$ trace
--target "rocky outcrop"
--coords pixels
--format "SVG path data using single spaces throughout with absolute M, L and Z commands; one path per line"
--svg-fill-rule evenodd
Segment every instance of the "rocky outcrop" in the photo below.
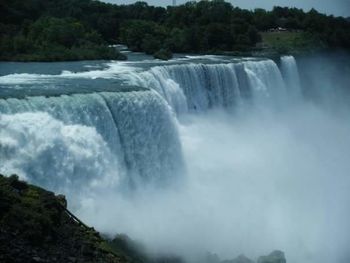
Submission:
M 118 250 L 112 247 L 109 242 L 101 237 L 99 233 L 85 225 L 66 209 L 66 202 L 63 196 L 58 197 L 53 193 L 18 180 L 17 176 L 5 177 L 0 175 L 0 262 L 21 262 L 25 263 L 36 262 L 77 262 L 75 263 L 102 262 L 118 263 L 123 262 L 134 262 L 132 255 L 123 252 L 123 248 Z
M 277 251 L 274 251 L 268 255 L 267 256 L 263 256 L 259 257 L 257 263 L 286 263 L 286 261 L 284 253 L 281 251 L 275 250 Z

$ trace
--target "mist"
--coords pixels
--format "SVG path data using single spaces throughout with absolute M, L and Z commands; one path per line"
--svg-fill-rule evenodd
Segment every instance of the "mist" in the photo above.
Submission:
M 288 262 L 348 262 L 350 255 L 348 248 L 350 226 L 348 205 L 350 200 L 348 192 L 350 181 L 348 174 L 350 167 L 350 124 L 344 116 L 327 110 L 311 102 L 304 101 L 282 111 L 251 109 L 233 113 L 225 110 L 213 110 L 206 113 L 183 116 L 178 123 L 187 170 L 186 180 L 179 185 L 161 190 L 149 188 L 127 196 L 113 192 L 96 193 L 85 199 L 78 212 L 80 216 L 101 231 L 112 235 L 121 231 L 131 237 L 144 243 L 151 253 L 174 253 L 183 256 L 190 261 L 198 260 L 199 256 L 207 252 L 217 253 L 222 259 L 232 258 L 242 253 L 254 259 L 275 249 L 285 251 Z
M 346 263 L 350 261 L 349 243 L 350 239 L 350 176 L 349 70 L 349 56 L 343 53 L 299 57 L 285 56 L 278 61 L 266 60 L 239 61 L 230 64 L 215 56 L 219 64 L 186 63 L 156 66 L 144 72 L 123 72 L 123 79 L 131 78 L 155 89 L 128 93 L 81 94 L 58 97 L 33 97 L 26 100 L 12 99 L 3 102 L 2 109 L 10 111 L 0 116 L 2 156 L 6 161 L 2 168 L 9 174 L 16 172 L 22 178 L 67 196 L 69 207 L 84 223 L 94 226 L 98 231 L 111 237 L 123 233 L 142 243 L 151 255 L 172 254 L 181 256 L 189 263 L 203 262 L 203 256 L 208 252 L 217 254 L 221 259 L 231 259 L 242 253 L 253 259 L 277 249 L 284 251 L 289 263 Z M 145 182 L 132 189 L 125 187 L 123 178 L 130 176 L 122 161 L 126 153 L 135 164 L 135 171 L 139 171 Z M 229 88 L 250 90 L 251 97 L 234 97 L 236 103 L 220 104 L 220 95 L 231 94 L 218 92 Z M 172 100 L 161 94 L 163 88 L 170 89 L 169 98 L 193 99 L 189 105 L 202 105 L 202 107 L 185 107 L 182 112 L 170 107 Z M 111 67 L 82 74 L 110 78 L 113 72 L 119 72 L 119 64 L 111 63 Z M 201 100 L 212 89 L 218 95 L 210 102 L 216 107 L 210 107 Z M 125 151 L 119 150 L 117 130 L 129 144 Z M 112 108 L 117 115 L 112 115 L 101 96 L 110 103 L 115 102 Z M 7 76 L 4 81 L 11 81 L 28 75 Z M 178 177 L 176 166 L 184 167 L 185 172 Z M 48 77 L 36 74 L 30 76 L 35 80 Z M 80 72 L 68 74 L 72 77 L 81 78 Z M 179 85 L 190 85 L 187 90 Z M 198 78 L 187 77 L 190 73 Z M 157 94 L 157 80 L 160 87 Z M 116 116 L 116 123 L 110 116 Z

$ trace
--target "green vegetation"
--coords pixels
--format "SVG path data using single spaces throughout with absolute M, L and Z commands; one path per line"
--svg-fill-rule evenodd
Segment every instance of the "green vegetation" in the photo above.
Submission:
M 46 17 L 44 16 L 29 25 L 25 30 L 25 32 L 21 32 L 12 37 L 7 35 L 3 37 L 0 43 L 0 48 L 1 52 L 0 59 L 5 60 L 30 61 L 58 61 L 63 60 L 67 61 L 72 60 L 107 59 L 123 59 L 123 56 L 113 48 L 109 48 L 99 34 L 95 31 L 84 27 L 82 23 L 75 19 L 71 18 L 64 18 Z
M 13 175 L 9 177 L 0 176 L 0 262 L 73 262 L 96 263 L 100 262 L 115 263 L 183 263 L 180 258 L 171 256 L 167 257 L 149 257 L 142 246 L 124 235 L 118 235 L 112 240 L 103 237 L 92 228 L 88 227 L 66 209 L 67 204 L 63 195 L 55 196 L 53 193 L 19 180 L 17 176 Z
M 286 32 L 261 32 L 262 38 L 262 47 L 277 51 L 279 53 L 289 53 L 306 52 L 310 52 L 320 50 L 327 47 L 318 39 L 312 36 L 312 34 L 303 32 L 291 32 L 286 31 Z
M 263 49 L 266 44 L 268 48 L 281 53 L 301 50 L 305 51 L 333 48 L 350 50 L 350 23 L 348 19 L 321 14 L 313 9 L 308 12 L 295 8 L 274 7 L 272 11 L 257 9 L 253 11 L 244 10 L 234 6 L 222 0 L 191 2 L 175 7 L 170 6 L 166 8 L 149 6 L 146 2 L 140 2 L 130 5 L 114 5 L 92 0 L 28 0 L 24 2 L 19 0 L 2 0 L 0 4 L 0 60 L 45 61 L 93 59 L 126 59 L 113 48 L 109 48 L 108 44 L 122 43 L 128 45 L 133 51 L 143 51 L 149 54 L 154 54 L 162 50 L 167 50 L 172 52 L 211 53 L 229 52 L 235 54 Z M 277 28 L 283 28 L 283 32 L 268 32 Z
M 18 176 L 12 176 L 8 178 L 0 175 L 0 262 L 122 262 L 130 262 L 122 251 L 115 252 L 106 249 L 109 245 L 94 229 L 86 227 L 84 224 L 70 216 L 65 207 L 65 199 L 57 197 L 52 193 L 18 180 Z

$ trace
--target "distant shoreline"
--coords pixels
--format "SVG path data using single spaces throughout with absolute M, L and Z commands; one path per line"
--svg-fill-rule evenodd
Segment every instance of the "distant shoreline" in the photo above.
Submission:
M 93 61 L 98 60 L 127 60 L 127 56 L 121 53 L 116 49 L 111 47 L 105 46 L 100 46 L 95 48 L 78 48 L 74 50 L 69 49 L 65 49 L 60 52 L 56 52 L 56 50 L 39 50 L 35 53 L 31 54 L 17 54 L 10 56 L 6 56 L 0 57 L 0 62 L 61 62 L 84 61 L 89 60 Z

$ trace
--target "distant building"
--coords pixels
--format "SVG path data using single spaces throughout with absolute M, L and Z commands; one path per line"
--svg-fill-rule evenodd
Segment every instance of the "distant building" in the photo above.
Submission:
M 267 31 L 271 32 L 282 32 L 289 31 L 285 28 L 279 27 L 275 28 L 272 28 Z
M 174 6 L 176 6 L 176 0 L 172 0 L 173 7 Z

